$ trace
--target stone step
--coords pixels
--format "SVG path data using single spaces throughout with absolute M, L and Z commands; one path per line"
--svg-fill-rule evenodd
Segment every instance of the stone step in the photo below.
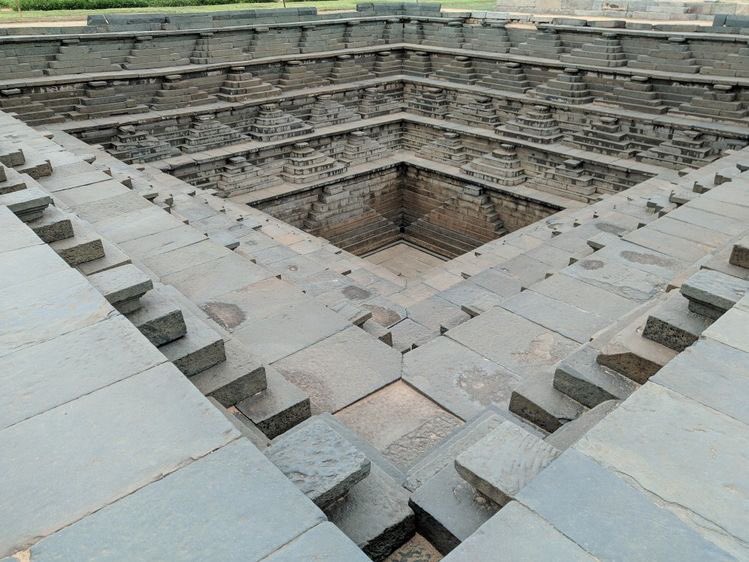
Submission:
M 103 243 L 98 234 L 79 221 L 73 223 L 74 236 L 71 238 L 67 238 L 55 241 L 49 244 L 51 248 L 71 266 L 77 266 L 103 258 L 105 255 Z
M 262 451 L 270 445 L 270 440 L 245 416 L 234 407 L 227 408 L 222 405 L 219 401 L 212 397 L 208 397 L 208 400 L 241 432 L 243 436 L 250 440 L 258 449 Z
M 702 332 L 712 324 L 713 320 L 690 310 L 690 301 L 677 291 L 672 291 L 662 303 L 652 310 L 648 317 L 642 333 L 643 337 L 674 350 L 680 352 L 698 340 Z
M 717 319 L 739 301 L 749 290 L 749 282 L 717 271 L 703 269 L 694 274 L 681 285 L 681 292 L 689 301 L 689 310 L 712 319 Z
M 157 347 L 161 346 L 185 336 L 187 329 L 182 311 L 178 305 L 171 299 L 161 286 L 157 286 L 141 298 L 141 308 L 127 315 L 128 318 L 151 343 Z
M 275 439 L 264 453 L 313 503 L 322 508 L 329 506 L 346 495 L 351 488 L 369 475 L 371 468 L 371 461 L 360 451 L 322 420 L 312 418 L 299 427 Z
M 230 339 L 225 345 L 226 360 L 215 365 L 191 377 L 191 381 L 205 396 L 212 397 L 226 407 L 235 405 L 247 398 L 265 390 L 267 386 L 264 366 L 240 344 Z
M 585 412 L 576 419 L 569 422 L 553 433 L 546 437 L 546 442 L 558 449 L 562 451 L 572 446 L 600 421 L 621 403 L 619 400 L 607 400 Z
M 179 368 L 181 372 L 189 377 L 197 374 L 226 360 L 223 337 L 215 330 L 188 308 L 182 307 L 183 316 L 186 327 L 186 334 L 182 337 L 160 347 L 162 353 Z
M 21 220 L 27 223 L 41 218 L 45 210 L 52 202 L 51 197 L 43 190 L 35 186 L 28 186 L 26 189 L 0 194 L 0 205 L 5 206 Z
M 47 244 L 60 240 L 71 238 L 74 236 L 73 226 L 70 216 L 64 213 L 53 205 L 50 205 L 41 217 L 28 223 L 29 227 Z
M 392 348 L 393 344 L 392 332 L 377 322 L 370 319 L 363 323 L 361 327 L 363 330 Z
M 559 455 L 560 451 L 542 439 L 509 422 L 505 421 L 487 435 L 459 455 L 455 461 L 456 471 L 478 491 L 498 505 L 503 506 L 513 499 L 522 488 Z
M 310 404 L 309 397 L 296 386 L 285 379 L 275 368 L 265 367 L 266 389 L 253 396 L 249 397 L 237 404 L 237 409 L 250 420 L 269 438 L 274 438 L 282 434 L 301 422 L 310 417 Z
M 82 263 L 76 266 L 79 271 L 85 275 L 90 275 L 108 270 L 117 267 L 131 263 L 130 257 L 121 250 L 117 246 L 105 239 L 101 239 L 104 252 L 104 256 L 100 258 Z
M 593 408 L 606 401 L 614 399 L 624 400 L 639 387 L 637 383 L 608 368 L 597 363 L 598 350 L 586 344 L 559 363 L 555 369 L 553 383 L 554 388 L 586 407 Z
M 745 236 L 733 245 L 729 259 L 729 264 L 744 268 L 749 268 L 749 236 Z
M 642 385 L 663 366 L 677 355 L 675 351 L 642 336 L 642 331 L 647 320 L 648 314 L 638 317 L 614 336 L 606 343 L 600 347 L 597 363 L 611 369 Z
M 524 381 L 513 390 L 509 404 L 510 411 L 547 432 L 552 433 L 565 424 L 579 417 L 586 410 L 582 405 L 553 387 L 554 374 L 541 372 Z
M 123 314 L 133 312 L 141 307 L 140 298 L 153 288 L 153 282 L 148 276 L 135 266 L 131 264 L 121 266 L 88 276 L 89 282 L 101 293 L 110 304 Z

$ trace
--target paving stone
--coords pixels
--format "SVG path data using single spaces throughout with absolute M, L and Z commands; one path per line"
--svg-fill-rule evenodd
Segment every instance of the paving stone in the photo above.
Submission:
M 356 545 L 331 523 L 322 523 L 309 530 L 293 541 L 285 545 L 262 561 L 267 562 L 294 562 L 310 558 L 330 562 L 367 562 L 368 558 Z
M 554 372 L 553 387 L 588 408 L 593 408 L 606 401 L 614 399 L 624 400 L 640 386 L 630 379 L 602 365 L 597 362 L 598 350 L 588 345 L 584 345 L 559 363 Z
M 448 338 L 442 336 L 404 355 L 403 372 L 403 380 L 461 419 L 466 420 L 477 416 L 490 404 L 507 406 L 513 389 L 520 383 L 520 377 L 462 345 Z
M 522 377 L 537 372 L 539 368 L 551 366 L 571 353 L 578 346 L 575 342 L 522 317 L 500 308 L 494 308 L 467 322 L 449 331 L 447 336 Z M 502 346 L 496 346 L 498 341 L 504 342 Z
M 598 259 L 595 254 L 589 257 L 579 261 L 563 270 L 565 274 L 591 285 L 608 291 L 625 298 L 639 302 L 644 302 L 653 298 L 665 289 L 665 283 L 663 279 L 652 274 L 641 271 L 633 267 L 628 267 L 613 261 L 605 261 Z
M 191 560 L 216 556 L 224 560 L 283 560 L 282 552 L 291 552 L 292 546 L 309 529 L 317 529 L 324 521 L 324 515 L 284 478 L 256 448 L 245 440 L 237 440 L 199 459 L 40 542 L 31 549 L 33 558 L 48 561 L 73 559 L 112 561 L 132 558 L 134 551 L 143 559 Z M 347 551 L 349 561 L 357 559 L 355 549 Z M 323 549 L 325 537 L 317 535 L 318 547 Z M 217 525 L 204 525 L 205 520 L 213 521 Z M 159 540 L 154 540 L 154 531 L 157 527 Z M 254 533 L 245 533 L 247 528 L 256 529 Z
M 439 443 L 445 437 L 462 424 L 459 420 L 399 380 L 362 399 L 337 413 L 336 418 L 383 454 L 392 463 L 401 470 L 405 470 Z
M 399 378 L 401 370 L 401 354 L 356 327 L 341 330 L 278 361 L 274 365 L 283 376 L 309 394 L 314 412 L 335 412 L 366 396 Z M 294 329 L 299 330 L 298 323 L 286 326 L 285 334 Z M 309 321 L 319 324 L 320 318 L 313 315 Z
M 643 337 L 658 343 L 676 351 L 681 352 L 696 341 L 704 330 L 712 323 L 711 319 L 693 312 L 689 309 L 689 300 L 676 291 L 673 292 L 660 304 L 650 312 L 642 333 Z
M 460 477 L 453 465 L 447 465 L 419 487 L 411 496 L 410 504 L 415 513 L 418 531 L 443 554 L 447 554 L 472 534 L 498 511 L 499 507 L 476 491 Z
M 481 286 L 466 280 L 459 283 L 448 289 L 436 295 L 460 307 L 466 306 L 470 306 L 481 312 L 485 311 L 494 306 L 498 305 L 504 301 L 504 298 Z
M 541 294 L 530 289 L 504 300 L 501 306 L 510 311 L 575 341 L 582 343 L 590 340 L 591 336 L 608 325 L 609 321 L 595 314 Z
M 497 562 L 508 560 L 563 560 L 573 562 L 592 562 L 596 559 L 587 553 L 577 544 L 560 532 L 541 517 L 518 502 L 512 501 L 484 524 L 472 535 L 445 558 L 444 562 L 472 562 L 476 561 Z
M 236 438 L 238 434 L 228 423 L 172 365 L 163 364 L 84 396 L 10 427 L 0 432 L 0 450 L 4 451 L 0 463 L 4 477 L 1 486 L 5 506 L 10 510 L 3 516 L 0 528 L 0 553 L 4 555 L 26 547 L 41 537 L 59 530 L 179 468 L 192 459 L 202 456 Z M 88 426 L 96 431 L 80 431 Z M 30 442 L 38 443 L 36 447 L 27 447 Z M 122 528 L 117 526 L 120 537 Z
M 453 328 L 471 318 L 457 306 L 437 296 L 433 297 L 429 297 L 408 308 L 408 316 L 417 322 L 433 330 L 442 332 L 445 330 Z
M 674 359 L 651 378 L 651 382 L 661 385 L 745 423 L 749 424 L 749 414 L 743 398 L 749 390 L 749 377 L 746 376 L 745 353 L 709 338 L 703 338 L 678 355 Z
M 458 473 L 477 490 L 501 507 L 513 499 L 522 488 L 559 455 L 558 450 L 532 434 L 507 421 L 457 456 L 455 466 Z
M 329 507 L 326 512 L 330 520 L 354 542 L 373 560 L 383 560 L 413 535 L 415 526 L 413 513 L 408 504 L 409 494 L 374 462 L 369 475 L 363 480 L 351 488 L 345 498 Z
M 0 405 L 0 428 L 11 425 L 148 369 L 165 361 L 164 357 L 155 349 L 147 345 L 143 337 L 120 315 L 67 333 L 59 337 L 4 355 L 0 359 Z M 115 362 L 111 361 L 112 356 L 119 359 Z
M 579 417 L 565 424 L 553 433 L 546 437 L 546 442 L 557 449 L 561 451 L 565 450 L 571 447 L 585 435 L 590 429 L 594 427 L 621 403 L 617 400 L 609 400 L 601 403 L 580 415 Z
M 69 269 L 21 284 L 0 289 L 0 325 L 4 326 L 0 334 L 0 354 L 4 354 L 23 347 L 43 342 L 64 334 L 99 322 L 117 314 L 96 289 L 92 287 L 80 273 Z
M 334 430 L 322 421 L 313 418 L 297 430 L 277 438 L 265 452 L 268 458 L 308 497 L 317 505 L 321 507 L 328 506 L 346 494 L 352 486 L 364 479 L 370 472 L 371 464 L 364 454 L 350 444 Z
M 520 292 L 521 288 L 521 283 L 515 278 L 501 273 L 495 269 L 489 268 L 468 278 L 469 282 L 484 288 L 501 297 L 507 297 Z
M 55 253 L 51 251 L 46 245 L 40 244 L 0 253 L 0 287 L 8 287 L 69 269 L 68 264 Z
M 2 228 L 3 235 L 0 241 L 0 252 L 4 252 L 10 250 L 15 250 L 29 246 L 42 244 L 42 240 L 29 228 L 16 217 L 11 210 L 6 207 L 0 206 L 0 228 Z
M 700 270 L 681 285 L 681 292 L 690 302 L 690 310 L 713 319 L 719 318 L 725 311 L 729 309 L 745 295 L 749 289 L 749 282 L 712 270 Z
M 254 357 L 241 345 L 232 340 L 225 343 L 226 360 L 198 373 L 190 378 L 191 382 L 206 396 L 213 397 L 225 407 L 234 405 L 266 388 L 265 370 L 261 363 Z
M 309 397 L 297 387 L 289 382 L 272 367 L 265 367 L 266 388 L 257 394 L 247 398 L 237 405 L 237 409 L 262 431 L 268 438 L 273 438 L 284 433 L 304 420 L 310 417 L 310 404 Z
M 611 543 L 604 545 L 607 552 L 627 553 L 629 549 L 648 549 L 648 557 L 655 558 L 660 548 L 664 559 L 671 559 L 675 555 L 686 560 L 729 559 L 724 553 L 716 553 L 717 546 L 727 549 L 739 559 L 746 558 L 747 515 L 742 499 L 747 488 L 746 461 L 748 436 L 743 423 L 658 385 L 648 384 L 623 403 L 577 443 L 576 448 L 657 498 L 664 507 L 658 514 L 659 520 L 666 511 L 678 525 L 665 521 L 657 526 L 654 517 L 638 516 L 612 501 L 616 488 L 607 484 L 606 500 L 609 514 L 614 509 L 623 516 L 637 521 L 634 530 L 642 540 L 628 545 Z M 613 536 L 601 534 L 608 542 Z M 649 501 L 651 511 L 657 508 Z M 591 525 L 590 534 L 596 530 Z

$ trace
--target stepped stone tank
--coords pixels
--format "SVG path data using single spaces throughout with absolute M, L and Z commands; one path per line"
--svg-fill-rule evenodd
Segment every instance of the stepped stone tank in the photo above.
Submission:
M 749 560 L 749 415 L 749 135 L 745 24 L 740 16 L 716 18 L 714 26 L 514 17 L 507 13 L 442 11 L 438 4 L 363 4 L 354 11 L 319 13 L 313 8 L 90 17 L 85 27 L 0 29 L 0 493 L 0 560 L 328 560 L 449 561 L 520 560 Z

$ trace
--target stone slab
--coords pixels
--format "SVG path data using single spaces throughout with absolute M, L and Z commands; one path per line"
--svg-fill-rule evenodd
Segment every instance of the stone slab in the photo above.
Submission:
M 745 396 L 749 396 L 749 377 L 746 366 L 747 354 L 710 338 L 703 338 L 677 356 L 649 380 L 670 389 L 749 425 L 749 410 L 746 406 Z
M 304 560 L 317 560 L 327 562 L 366 562 L 370 559 L 332 523 L 322 523 L 309 530 L 293 541 L 287 544 L 266 558 L 263 558 L 263 562 L 298 562 Z
M 142 307 L 127 315 L 128 320 L 155 346 L 160 346 L 173 341 L 185 335 L 187 330 L 183 313 L 178 304 L 171 300 L 161 286 L 157 286 L 140 299 Z
M 598 559 L 655 560 L 730 560 L 731 557 L 693 531 L 671 512 L 658 506 L 646 495 L 624 481 L 589 457 L 569 448 L 523 489 L 518 496 L 518 501 L 546 520 L 562 533 Z
M 121 266 L 88 276 L 89 282 L 96 287 L 113 306 L 119 306 L 134 299 L 138 299 L 153 287 L 153 281 L 135 266 L 131 264 Z
M 386 458 L 400 469 L 405 470 L 424 455 L 455 429 L 463 423 L 400 380 L 367 396 L 336 414 L 337 419 L 382 453 Z
M 447 554 L 472 534 L 498 511 L 499 507 L 476 491 L 460 477 L 452 464 L 443 468 L 418 488 L 411 496 L 410 504 L 416 515 L 417 530 L 425 537 L 443 554 Z
M 477 490 L 502 507 L 514 498 L 521 489 L 559 455 L 559 451 L 534 435 L 507 421 L 457 456 L 454 467 L 462 477 Z
M 65 334 L 59 337 L 0 356 L 0 428 L 7 427 L 153 367 L 165 361 L 164 356 L 147 343 L 141 334 L 122 316 L 116 316 L 109 319 Z M 112 357 L 117 357 L 117 361 L 112 361 Z
M 507 407 L 513 389 L 520 383 L 521 378 L 517 375 L 451 339 L 441 336 L 405 355 L 403 361 L 403 379 L 438 404 L 458 417 L 464 420 L 478 416 L 490 403 Z
M 0 253 L 0 287 L 7 288 L 19 283 L 23 283 L 55 273 L 69 269 L 68 264 L 46 245 L 33 245 Z
M 565 357 L 578 346 L 575 342 L 524 318 L 501 308 L 494 308 L 447 332 L 446 336 L 458 342 L 522 377 L 537 372 L 539 368 L 549 367 Z
M 328 506 L 342 497 L 357 483 L 364 479 L 369 474 L 371 466 L 369 459 L 323 421 L 312 418 L 297 430 L 278 437 L 265 452 L 266 456 L 289 478 L 292 483 L 318 506 L 323 507 Z
M 565 424 L 553 433 L 546 437 L 546 442 L 561 451 L 573 446 L 578 441 L 592 428 L 603 419 L 621 403 L 617 400 L 608 400 L 597 405 L 584 413 L 577 418 Z
M 472 535 L 457 548 L 444 558 L 443 562 L 489 562 L 551 560 L 562 560 L 572 562 L 595 562 L 594 558 L 537 514 L 521 504 L 513 501 L 508 504 L 484 524 Z
M 327 512 L 328 518 L 373 560 L 382 560 L 412 536 L 415 528 L 414 515 L 408 504 L 409 495 L 403 488 L 374 462 L 369 475 L 350 489 L 346 497 L 328 508 Z
M 171 364 L 162 364 L 5 429 L 0 434 L 0 471 L 4 475 L 0 487 L 6 509 L 0 521 L 0 556 L 28 546 L 40 538 L 56 531 L 170 473 L 192 459 L 202 456 L 236 438 L 239 434 Z
M 562 270 L 565 274 L 598 288 L 611 292 L 624 298 L 638 302 L 644 302 L 653 298 L 666 287 L 666 282 L 661 278 L 633 267 L 629 267 L 612 260 L 603 260 L 594 254 Z
M 317 343 L 311 342 L 309 346 L 299 345 L 300 350 L 273 364 L 282 375 L 309 395 L 314 411 L 336 412 L 399 378 L 401 370 L 401 354 L 357 327 L 346 328 L 337 321 L 330 327 L 335 333 L 328 337 L 322 336 Z M 304 325 L 300 325 L 301 320 L 294 321 L 290 320 L 269 335 L 276 338 L 286 337 L 294 331 L 299 334 Z M 305 312 L 307 320 L 319 330 L 321 318 L 309 314 L 315 314 L 314 310 L 306 309 L 299 312 Z M 279 350 L 267 355 L 282 355 L 288 350 L 291 342 L 284 342 Z M 254 333 L 258 338 L 269 336 L 259 328 Z M 276 348 L 280 345 L 271 339 L 268 343 Z
M 582 343 L 587 341 L 596 333 L 608 325 L 609 320 L 596 314 L 544 295 L 531 290 L 526 290 L 507 299 L 502 303 L 502 307 L 510 311 L 572 340 Z
M 0 239 L 0 252 L 5 252 L 9 250 L 15 250 L 30 246 L 42 244 L 42 240 L 18 218 L 14 214 L 11 210 L 6 207 L 0 206 L 0 225 L 3 235 Z
M 187 376 L 192 376 L 225 360 L 224 341 L 221 335 L 207 323 L 187 308 L 183 308 L 183 316 L 186 327 L 186 335 L 160 347 L 161 352 L 177 367 Z
M 746 468 L 749 451 L 749 432 L 746 425 L 659 385 L 647 384 L 626 401 L 587 434 L 576 446 L 580 451 L 613 470 L 659 499 L 665 507 L 678 515 L 695 533 L 736 554 L 739 559 L 746 558 L 749 527 L 749 513 L 746 509 L 746 501 L 749 496 L 749 482 Z M 660 548 L 669 548 L 671 557 L 678 552 L 679 558 L 701 560 L 726 558 L 709 555 L 712 551 L 692 538 L 683 544 L 677 539 L 689 533 L 678 528 L 672 533 L 658 530 L 659 536 L 630 547 L 643 548 L 652 542 Z M 654 532 L 653 520 L 634 518 L 648 525 L 651 530 L 642 529 L 643 540 Z M 618 547 L 620 553 L 627 553 L 626 545 L 611 544 L 608 548 Z
M 255 447 L 245 440 L 237 440 L 126 497 L 39 543 L 31 549 L 31 556 L 36 560 L 52 561 L 65 560 L 112 561 L 137 558 L 144 560 L 188 560 L 218 558 L 222 560 L 261 560 L 282 548 L 301 534 L 324 521 L 324 515 L 295 489 Z
M 74 270 L 68 269 L 63 271 L 9 287 L 0 290 L 0 355 L 26 346 L 40 343 L 64 334 L 99 322 L 117 314 L 96 289 L 91 286 L 81 274 Z
M 643 337 L 661 344 L 673 350 L 681 352 L 696 341 L 705 329 L 712 323 L 711 319 L 691 311 L 689 307 L 689 300 L 677 291 L 672 291 L 665 300 L 651 311 L 642 332 Z
M 392 343 L 391 347 L 404 354 L 427 343 L 438 335 L 438 332 L 425 327 L 409 318 L 405 318 L 390 328 Z
M 527 377 L 513 392 L 509 406 L 510 411 L 547 432 L 553 432 L 566 423 L 575 419 L 583 413 L 584 407 L 553 387 L 553 374 L 550 369 L 540 370 L 533 376 Z
M 408 316 L 417 322 L 433 330 L 442 332 L 445 329 L 450 329 L 455 327 L 469 319 L 469 315 L 464 312 L 457 306 L 437 296 L 431 296 L 407 308 Z
M 749 309 L 739 306 L 735 306 L 718 319 L 708 328 L 702 333 L 706 338 L 710 338 L 730 346 L 736 349 L 749 353 L 749 330 L 746 329 L 749 324 Z
M 705 307 L 715 311 L 710 317 L 714 319 L 737 303 L 749 290 L 749 282 L 712 270 L 700 270 L 684 282 L 681 287 L 681 293 L 692 302 L 702 305 L 699 310 L 706 313 Z

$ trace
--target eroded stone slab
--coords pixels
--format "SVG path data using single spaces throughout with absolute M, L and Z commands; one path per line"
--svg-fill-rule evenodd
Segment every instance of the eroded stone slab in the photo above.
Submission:
M 325 507 L 339 499 L 349 491 L 353 485 L 362 480 L 369 474 L 371 465 L 369 459 L 322 420 L 311 419 L 308 423 L 294 431 L 277 438 L 265 452 L 268 458 L 308 497 L 318 506 Z

